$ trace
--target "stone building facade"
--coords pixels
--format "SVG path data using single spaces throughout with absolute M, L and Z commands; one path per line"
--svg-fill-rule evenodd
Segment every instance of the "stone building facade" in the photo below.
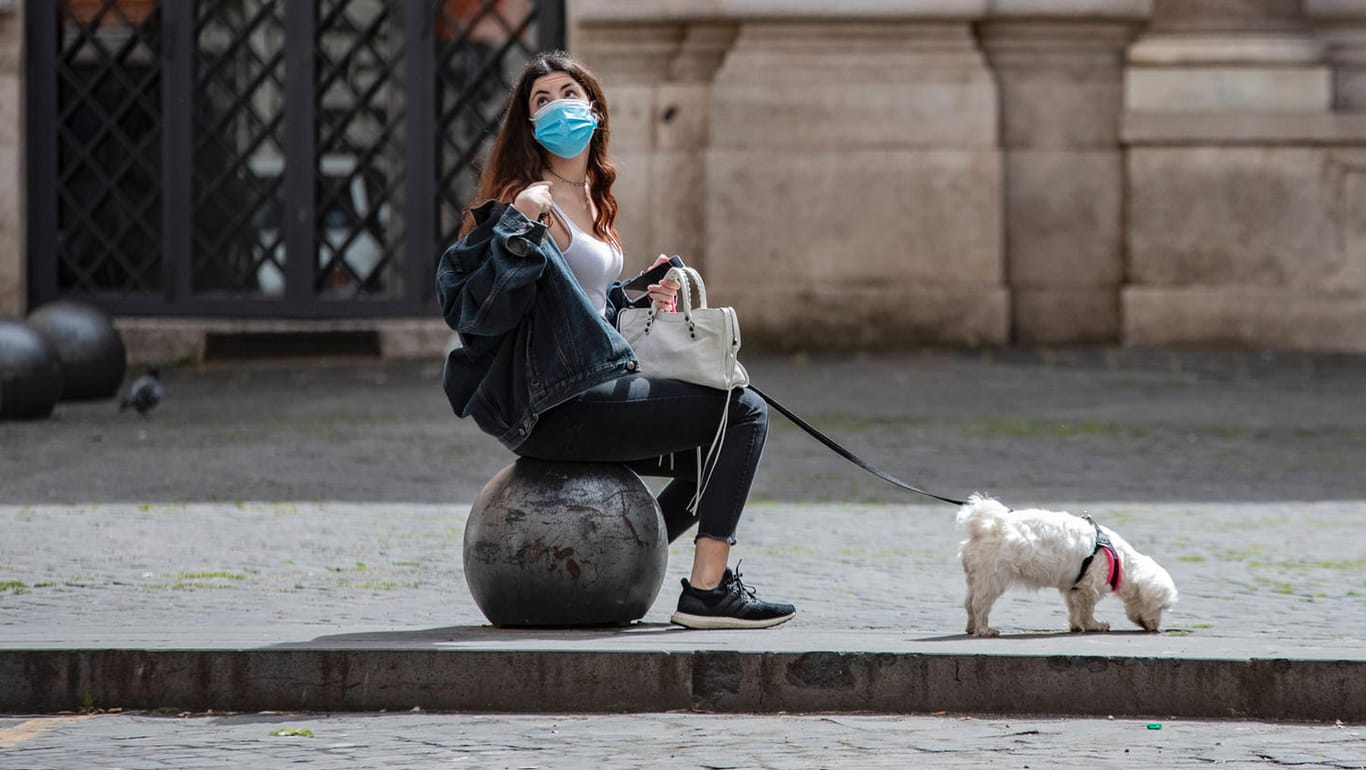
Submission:
M 636 264 L 666 251 L 702 266 L 713 303 L 738 307 L 748 343 L 780 348 L 906 347 L 915 345 L 1108 344 L 1366 352 L 1366 2 L 1357 0 L 694 0 L 570 0 L 570 48 L 600 75 L 610 99 L 623 239 Z M 22 2 L 0 0 L 0 315 L 25 311 Z M 154 329 L 157 346 L 220 324 L 249 330 L 272 322 L 225 319 L 119 319 L 126 330 Z M 437 320 L 411 319 L 397 336 L 430 342 L 393 348 L 421 356 L 444 339 Z M 154 343 L 133 343 L 136 357 L 155 358 Z
M 1277 349 L 1366 352 L 1366 3 L 1354 0 L 791 0 L 579 0 L 574 48 L 607 82 L 625 199 L 623 236 L 645 253 L 679 252 L 702 262 L 716 301 L 738 306 L 748 335 L 787 345 L 1005 344 L 1229 345 Z

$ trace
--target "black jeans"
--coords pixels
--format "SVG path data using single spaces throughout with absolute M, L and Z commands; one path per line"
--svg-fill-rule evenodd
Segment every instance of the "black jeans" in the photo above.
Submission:
M 519 456 L 552 461 L 619 462 L 641 475 L 673 478 L 657 496 L 671 542 L 696 523 L 699 536 L 735 543 L 734 533 L 762 454 L 768 427 L 767 403 L 747 388 L 728 392 L 668 379 L 630 376 L 607 382 L 541 414 L 530 436 L 514 450 Z M 731 402 L 721 449 L 694 516 L 687 508 L 697 490 L 697 448 L 704 458 L 717 432 L 728 395 Z

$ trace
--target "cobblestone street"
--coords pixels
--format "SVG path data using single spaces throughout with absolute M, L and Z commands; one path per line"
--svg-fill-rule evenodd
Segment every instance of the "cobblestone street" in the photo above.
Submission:
M 709 768 L 714 770 L 851 768 L 1144 768 L 1221 767 L 1366 768 L 1366 732 L 1354 726 L 1211 722 L 939 716 L 808 715 L 750 716 L 671 713 L 607 716 L 440 715 L 432 714 L 335 715 L 273 714 L 179 717 L 130 714 L 0 721 L 0 769 L 49 768 L 56 770 L 167 770 L 192 767 L 304 768 L 325 770 L 361 767 L 476 768 L 491 770 L 632 770 L 636 768 Z
M 101 403 L 64 404 L 50 421 L 0 425 L 0 651 L 127 648 L 199 649 L 345 645 L 403 645 L 453 650 L 569 644 L 678 652 L 696 648 L 798 650 L 886 645 L 900 654 L 1154 656 L 1160 658 L 1357 659 L 1366 625 L 1366 541 L 1346 534 L 1366 527 L 1366 364 L 1360 358 L 1021 351 L 991 354 L 921 353 L 822 359 L 758 357 L 749 365 L 756 382 L 869 460 L 930 489 L 953 496 L 986 489 L 1009 504 L 1089 512 L 1168 568 L 1182 593 L 1159 635 L 1129 633 L 1120 603 L 1107 599 L 1097 609 L 1116 634 L 1064 635 L 1065 612 L 1055 593 L 1009 593 L 992 612 L 1002 640 L 963 638 L 962 581 L 951 507 L 906 496 L 838 459 L 777 416 L 735 554 L 763 596 L 796 602 L 799 616 L 777 629 L 741 637 L 680 634 L 666 625 L 691 548 L 675 544 L 660 597 L 638 627 L 574 642 L 489 630 L 465 586 L 460 557 L 465 516 L 481 485 L 512 456 L 448 412 L 431 365 L 354 362 L 247 364 L 170 372 L 165 405 L 145 421 Z M 1116 717 L 1072 718 L 941 715 L 660 713 L 623 715 L 389 714 L 101 714 L 119 703 L 90 701 L 85 715 L 0 717 L 0 768 L 403 767 L 978 767 L 1174 767 L 1202 765 L 1354 768 L 1366 766 L 1359 725 Z M 270 734 L 278 728 L 310 731 L 312 736 Z

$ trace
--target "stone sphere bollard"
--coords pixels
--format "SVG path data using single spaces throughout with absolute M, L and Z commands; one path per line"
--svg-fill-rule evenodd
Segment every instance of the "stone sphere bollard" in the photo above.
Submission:
M 126 370 L 126 351 L 123 341 L 110 316 L 98 307 L 82 302 L 59 300 L 44 305 L 29 314 L 28 323 L 46 337 L 56 351 L 62 370 L 63 385 L 60 400 L 104 399 L 115 396 L 123 381 Z
M 19 319 L 0 319 L 0 419 L 36 419 L 50 416 L 59 397 L 62 386 L 62 375 L 59 361 L 55 351 L 44 336 Z
M 668 551 L 667 532 L 657 503 L 638 475 L 618 464 L 546 462 L 522 458 L 502 469 L 486 484 L 473 505 L 465 528 L 463 548 L 464 576 L 478 607 L 494 626 L 587 626 L 624 625 L 645 615 L 657 597 L 666 571 Z

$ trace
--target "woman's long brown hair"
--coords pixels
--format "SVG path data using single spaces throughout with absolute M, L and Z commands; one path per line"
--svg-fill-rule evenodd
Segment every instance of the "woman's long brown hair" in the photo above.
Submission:
M 583 87 L 600 120 L 589 146 L 587 176 L 592 200 L 597 211 L 593 227 L 594 234 L 601 239 L 618 242 L 615 221 L 618 205 L 611 191 L 617 173 L 607 154 L 610 132 L 606 97 L 595 76 L 564 51 L 542 52 L 528 62 L 510 95 L 503 120 L 481 175 L 471 207 L 491 199 L 510 204 L 519 192 L 532 183 L 541 181 L 547 164 L 545 150 L 536 142 L 530 117 L 529 104 L 531 89 L 537 79 L 553 72 L 565 72 Z M 466 211 L 460 232 L 462 236 L 474 227 L 472 215 Z

